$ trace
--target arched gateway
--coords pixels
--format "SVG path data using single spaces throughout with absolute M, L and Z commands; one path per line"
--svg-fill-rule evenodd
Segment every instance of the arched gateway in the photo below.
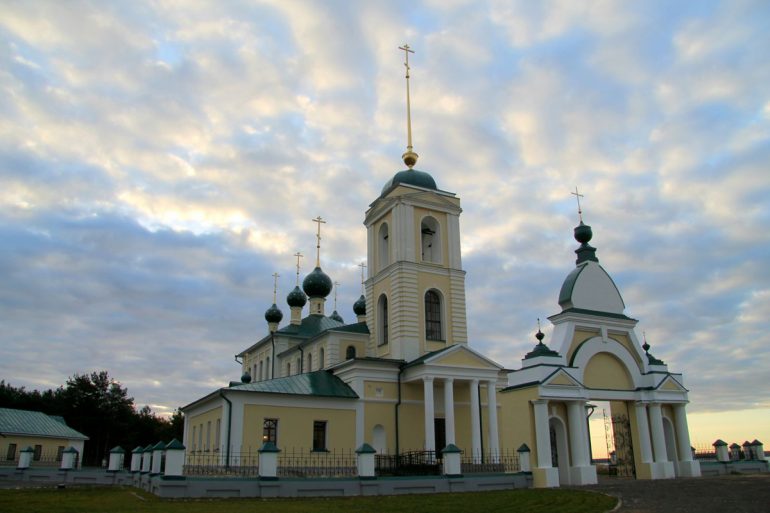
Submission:
M 522 368 L 509 374 L 509 386 L 500 392 L 502 437 L 513 446 L 523 443 L 533 448 L 532 469 L 535 486 L 579 485 L 597 483 L 596 469 L 591 463 L 586 405 L 590 401 L 610 401 L 617 457 L 627 465 L 629 474 L 641 479 L 653 479 L 700 475 L 699 463 L 692 458 L 685 406 L 688 401 L 681 374 L 670 373 L 666 364 L 650 355 L 648 343 L 641 344 L 634 330 L 637 321 L 624 314 L 625 304 L 612 279 L 599 264 L 594 248 L 588 244 L 592 236 L 591 228 L 581 222 L 575 229 L 575 239 L 582 244 L 575 252 L 578 256 L 575 269 L 565 278 L 558 301 L 563 311 L 548 318 L 554 325 L 552 347 L 559 347 L 558 351 L 552 350 L 542 342 L 544 335 L 538 330 L 538 344 L 523 360 Z M 527 422 L 507 417 L 508 413 L 519 412 L 528 407 L 532 420 Z

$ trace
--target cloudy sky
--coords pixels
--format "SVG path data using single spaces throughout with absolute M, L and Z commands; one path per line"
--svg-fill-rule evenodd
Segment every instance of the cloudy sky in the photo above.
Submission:
M 584 220 L 593 226 L 597 256 L 621 289 L 629 315 L 639 320 L 655 355 L 686 375 L 694 442 L 733 435 L 697 431 L 717 417 L 739 428 L 734 437 L 770 439 L 770 61 L 770 4 L 764 1 L 574 2 L 385 1 L 381 2 L 204 2 L 192 1 L 78 2 L 2 1 L 0 16 L 0 377 L 18 386 L 55 388 L 75 373 L 107 369 L 137 400 L 165 414 L 240 375 L 232 356 L 266 333 L 263 313 L 272 301 L 272 272 L 280 273 L 279 304 L 294 285 L 293 252 L 302 251 L 307 272 L 315 247 L 313 216 L 325 217 L 322 266 L 339 283 L 338 310 L 349 322 L 360 288 L 357 264 L 367 257 L 363 213 L 401 164 L 406 139 L 402 43 L 411 44 L 414 141 L 420 168 L 433 174 L 440 188 L 459 194 L 464 210 L 461 223 L 471 345 L 512 369 L 535 343 L 536 320 L 558 312 L 558 287 L 574 265 L 575 186 L 584 193 Z

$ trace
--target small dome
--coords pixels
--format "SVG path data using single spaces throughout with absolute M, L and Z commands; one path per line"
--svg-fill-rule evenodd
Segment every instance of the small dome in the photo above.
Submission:
M 271 307 L 265 312 L 265 318 L 268 323 L 280 323 L 283 317 L 283 314 L 274 302 Z
M 365 315 L 366 313 L 366 301 L 363 293 L 355 303 L 354 302 L 353 309 L 354 313 L 358 316 Z
M 341 323 L 345 323 L 343 319 L 337 311 L 335 310 L 330 316 L 330 318 Z
M 243 373 L 243 374 L 241 377 L 241 382 L 245 384 L 246 384 L 250 383 L 252 379 L 250 373 L 247 371 Z
M 311 273 L 307 275 L 303 281 L 303 287 L 305 294 L 311 298 L 318 297 L 325 298 L 331 292 L 333 284 L 331 278 L 322 271 L 320 267 L 316 267 Z
M 431 175 L 425 172 L 412 169 L 397 172 L 384 186 L 381 193 L 384 194 L 390 189 L 400 184 L 412 185 L 432 190 L 436 190 L 438 189 L 435 181 Z
M 303 291 L 298 286 L 294 286 L 296 287 L 288 294 L 287 298 L 287 302 L 290 307 L 303 307 L 307 302 L 307 297 Z
M 574 228 L 574 237 L 576 241 L 582 244 L 587 244 L 592 238 L 592 230 L 590 226 L 585 224 L 581 221 L 579 225 Z

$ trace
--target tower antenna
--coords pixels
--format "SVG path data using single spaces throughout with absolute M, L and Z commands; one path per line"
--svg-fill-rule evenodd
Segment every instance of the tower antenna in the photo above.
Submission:
M 409 53 L 414 53 L 407 43 L 398 48 L 405 52 L 405 60 L 404 64 L 406 69 L 405 79 L 406 77 L 406 90 L 407 112 L 407 151 L 402 155 L 402 159 L 409 169 L 412 169 L 418 159 L 418 155 L 413 151 L 412 138 L 411 118 L 410 97 L 410 76 Z

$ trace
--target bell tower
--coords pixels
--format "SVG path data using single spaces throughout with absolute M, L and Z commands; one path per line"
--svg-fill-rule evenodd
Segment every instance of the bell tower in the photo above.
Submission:
M 467 336 L 464 273 L 461 262 L 459 218 L 461 211 L 459 198 L 453 193 L 440 190 L 430 174 L 414 169 L 418 156 L 413 150 L 409 90 L 409 54 L 414 52 L 404 44 L 407 90 L 407 150 L 402 157 L 408 169 L 396 173 L 385 185 L 366 213 L 364 223 L 367 228 L 368 254 L 368 278 L 365 283 L 367 309 L 366 317 L 371 336 L 366 354 L 371 356 L 412 360 L 428 352 L 438 350 L 453 344 L 467 344 Z

